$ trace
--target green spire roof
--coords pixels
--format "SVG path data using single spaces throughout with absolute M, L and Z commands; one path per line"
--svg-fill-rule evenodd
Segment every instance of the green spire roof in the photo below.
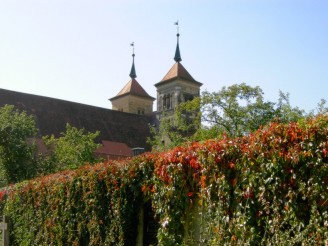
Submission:
M 135 54 L 134 53 L 132 54 L 133 60 L 131 70 L 129 76 L 133 79 L 134 79 L 138 76 L 136 74 L 134 60 Z
M 179 47 L 179 38 L 180 34 L 178 32 L 177 35 L 177 44 L 175 54 L 174 60 L 177 62 L 181 62 L 182 61 Z

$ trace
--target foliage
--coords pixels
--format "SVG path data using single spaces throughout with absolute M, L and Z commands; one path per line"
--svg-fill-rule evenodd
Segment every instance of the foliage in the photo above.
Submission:
M 279 97 L 278 102 L 276 105 L 275 114 L 275 118 L 274 120 L 282 123 L 295 122 L 302 118 L 304 118 L 306 115 L 304 111 L 304 110 L 297 108 L 299 107 L 295 107 L 293 108 L 290 104 L 289 97 L 289 93 L 284 93 L 280 91 L 279 93 Z M 317 113 L 320 114 L 320 112 Z
M 50 161 L 49 167 L 49 171 L 54 168 L 54 171 L 58 171 L 68 169 L 74 169 L 86 163 L 94 163 L 98 161 L 93 152 L 99 147 L 99 144 L 96 144 L 94 140 L 96 139 L 100 132 L 90 133 L 86 133 L 84 129 L 78 129 L 67 124 L 66 127 L 66 132 L 61 133 L 61 137 L 55 138 L 53 135 L 44 137 L 43 139 L 46 145 L 51 151 L 50 155 L 46 156 L 46 161 L 44 160 L 45 163 Z
M 11 183 L 16 183 L 26 179 L 30 179 L 42 175 L 56 172 L 62 170 L 76 168 L 86 163 L 95 163 L 101 159 L 94 157 L 94 151 L 100 146 L 94 142 L 99 133 L 86 133 L 84 129 L 79 130 L 69 125 L 66 126 L 66 132 L 62 133 L 62 137 L 56 138 L 53 136 L 45 136 L 44 140 L 47 146 L 50 151 L 46 154 L 39 152 L 35 142 L 38 130 L 33 116 L 29 116 L 24 112 L 17 110 L 11 104 L 0 108 L 0 186 L 5 186 Z
M 150 126 L 151 137 L 148 138 L 147 141 L 152 147 L 152 151 L 162 151 L 166 149 L 170 149 L 176 146 L 183 145 L 187 142 L 189 142 L 191 136 L 195 131 L 193 127 L 183 123 L 177 124 L 173 122 L 173 118 L 167 117 L 163 117 L 163 118 L 158 126 Z
M 327 102 L 325 99 L 321 99 L 319 103 L 318 102 L 316 110 L 312 110 L 309 115 L 312 117 L 316 116 L 314 115 L 322 114 L 326 114 L 328 113 L 328 109 Z
M 0 187 L 10 183 L 14 183 L 33 177 L 37 171 L 36 168 L 36 164 L 34 156 L 35 146 L 32 138 L 36 136 L 37 130 L 34 118 L 32 116 L 28 116 L 25 112 L 21 112 L 14 109 L 14 106 L 6 105 L 0 109 L 0 180 Z
M 217 92 L 203 92 L 202 96 L 190 101 L 180 104 L 175 110 L 174 120 L 163 117 L 158 128 L 152 127 L 153 138 L 150 142 L 154 149 L 169 149 L 175 146 L 180 146 L 186 142 L 199 141 L 215 138 L 220 138 L 222 134 L 226 134 L 230 137 L 238 137 L 252 132 L 272 121 L 283 123 L 294 122 L 305 117 L 305 112 L 297 107 L 292 107 L 289 102 L 289 94 L 280 92 L 278 102 L 276 103 L 264 100 L 262 89 L 258 86 L 254 87 L 242 83 L 223 88 Z M 161 142 L 166 138 L 170 141 Z
M 116 162 L 86 166 L 18 184 L 6 191 L 2 198 L 5 213 L 12 219 L 13 229 L 10 240 L 15 245 L 135 245 L 137 216 L 143 202 L 150 201 L 160 225 L 157 236 L 159 245 L 284 245 L 288 242 L 293 245 L 324 245 L 328 238 L 328 155 L 328 116 L 321 115 L 313 119 L 305 119 L 296 123 L 285 124 L 274 122 L 246 136 L 235 138 L 224 136 L 220 139 L 180 146 L 163 153 L 147 153 L 132 159 Z
M 209 93 L 205 91 L 202 96 L 202 106 L 203 110 L 202 117 L 203 122 L 221 128 L 230 136 L 240 136 L 258 129 L 261 125 L 265 125 L 273 119 L 274 115 L 274 103 L 270 102 L 265 102 L 263 96 L 263 92 L 260 87 L 252 87 L 243 83 L 238 85 L 233 85 L 228 87 L 224 87 L 218 92 Z

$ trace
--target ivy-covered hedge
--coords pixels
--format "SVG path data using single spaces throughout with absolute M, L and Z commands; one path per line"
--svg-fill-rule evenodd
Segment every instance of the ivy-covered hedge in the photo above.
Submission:
M 232 139 L 225 137 L 220 140 L 212 140 L 202 143 L 194 143 L 163 153 L 148 153 L 129 160 L 86 166 L 76 170 L 63 172 L 18 184 L 0 192 L 1 205 L 3 213 L 10 216 L 12 224 L 10 238 L 12 245 L 136 245 L 138 214 L 145 201 L 150 201 L 160 224 L 157 235 L 158 245 L 190 245 L 194 244 L 213 245 L 231 244 L 272 245 L 299 244 L 324 245 L 328 239 L 328 116 L 320 116 L 314 119 L 286 125 L 274 123 L 248 136 Z

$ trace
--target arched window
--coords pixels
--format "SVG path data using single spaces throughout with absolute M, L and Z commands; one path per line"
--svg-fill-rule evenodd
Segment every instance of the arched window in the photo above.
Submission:
M 164 111 L 166 109 L 170 109 L 172 106 L 172 95 L 170 94 L 165 94 L 163 97 L 163 107 Z

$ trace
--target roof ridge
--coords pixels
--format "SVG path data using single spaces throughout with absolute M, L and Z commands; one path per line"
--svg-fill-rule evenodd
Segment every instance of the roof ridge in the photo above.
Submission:
M 135 78 L 131 78 L 129 81 L 121 90 L 116 96 L 110 99 L 111 100 L 116 98 L 119 97 L 130 94 L 142 97 L 150 98 L 154 100 L 155 100 L 154 98 L 150 96 L 140 84 Z
M 184 67 L 180 62 L 176 62 L 171 68 L 161 81 L 161 82 L 173 79 L 174 78 L 182 78 L 191 81 L 196 81 Z

